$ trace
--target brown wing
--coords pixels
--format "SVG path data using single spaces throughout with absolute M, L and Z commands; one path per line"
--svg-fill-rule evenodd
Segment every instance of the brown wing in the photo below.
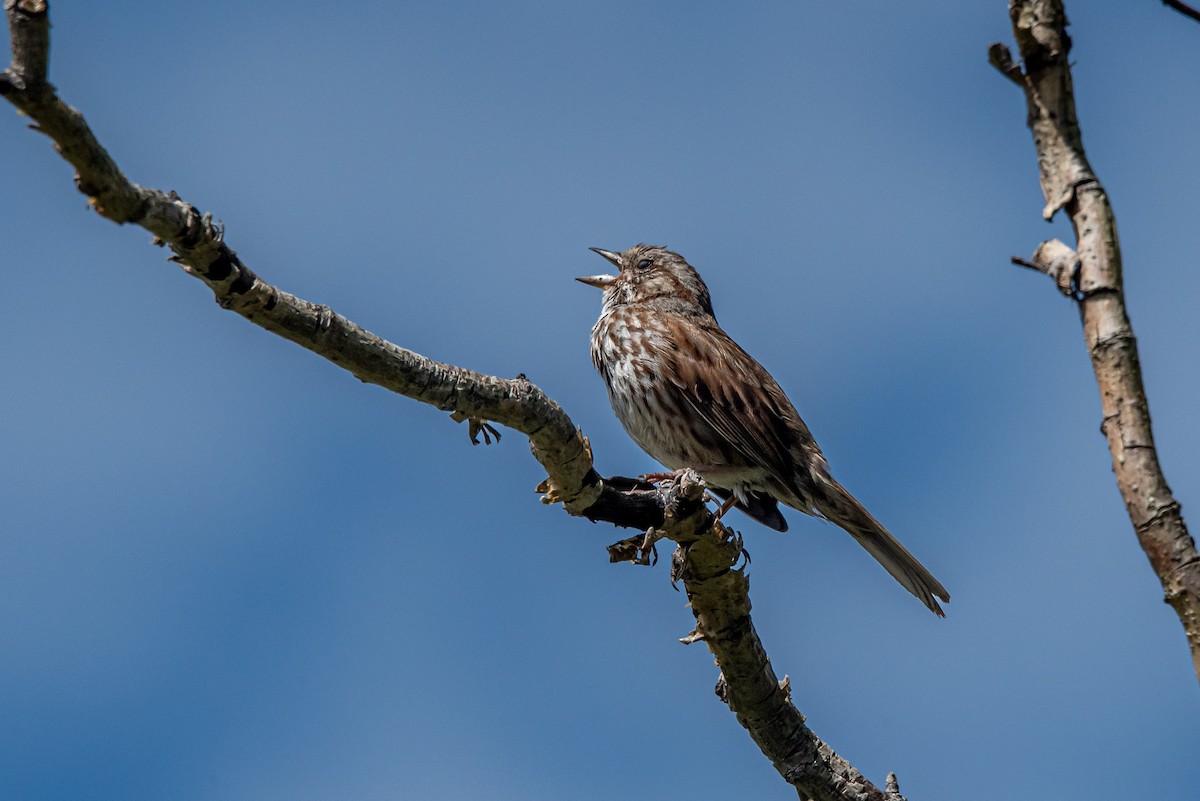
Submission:
M 729 446 L 722 451 L 746 466 L 764 467 L 791 497 L 776 496 L 789 506 L 827 519 L 848 531 L 888 572 L 939 616 L 945 615 L 934 597 L 949 601 L 947 590 L 855 499 L 829 475 L 824 458 L 809 431 L 780 387 L 765 369 L 712 322 L 700 323 L 692 320 L 689 326 L 678 325 L 672 333 L 678 350 L 672 354 L 672 381 L 687 403 Z
M 670 354 L 672 362 L 668 374 L 688 404 L 732 449 L 737 459 L 747 466 L 764 468 L 785 488 L 797 493 L 797 450 L 803 454 L 820 453 L 807 427 L 773 377 L 722 330 L 714 321 L 703 322 L 688 318 L 687 325 L 673 323 L 672 338 L 679 349 Z

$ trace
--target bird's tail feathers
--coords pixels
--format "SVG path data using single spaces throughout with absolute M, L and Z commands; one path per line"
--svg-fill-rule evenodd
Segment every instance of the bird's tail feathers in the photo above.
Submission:
M 920 600 L 939 617 L 946 616 L 936 599 L 949 602 L 949 593 L 937 579 L 846 490 L 832 478 L 828 478 L 828 496 L 814 503 L 816 510 L 825 518 L 847 531 L 904 587 Z
M 777 500 L 771 494 L 750 492 L 744 494 L 735 502 L 735 506 L 750 517 L 775 531 L 784 532 L 788 530 L 788 524 L 779 509 Z M 723 500 L 727 500 L 734 494 L 730 491 L 711 487 L 708 490 Z

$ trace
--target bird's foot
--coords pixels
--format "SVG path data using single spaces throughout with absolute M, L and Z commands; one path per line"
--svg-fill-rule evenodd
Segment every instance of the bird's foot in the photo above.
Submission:
M 737 497 L 732 495 L 722 503 L 714 514 L 714 519 L 719 521 L 729 510 L 733 508 L 737 501 Z M 720 500 L 715 498 L 714 498 L 714 500 Z
M 665 481 L 677 478 L 683 474 L 688 468 L 683 468 L 678 470 L 670 471 L 651 472 L 638 476 L 638 480 L 646 483 L 655 484 Z

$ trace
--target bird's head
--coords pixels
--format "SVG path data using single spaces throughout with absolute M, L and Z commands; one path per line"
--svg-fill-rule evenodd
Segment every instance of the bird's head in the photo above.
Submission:
M 649 304 L 684 312 L 713 314 L 710 297 L 707 287 L 694 268 L 679 254 L 660 246 L 639 244 L 623 252 L 618 253 L 598 248 L 590 248 L 618 268 L 618 275 L 596 275 L 577 278 L 580 282 L 603 289 L 605 309 L 618 305 Z

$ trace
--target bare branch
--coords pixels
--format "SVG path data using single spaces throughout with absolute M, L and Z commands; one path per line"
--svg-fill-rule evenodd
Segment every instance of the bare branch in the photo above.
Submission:
M 861 773 L 807 728 L 804 717 L 791 702 L 789 680 L 779 681 L 750 619 L 749 581 L 742 570 L 731 569 L 741 554 L 740 540 L 735 537 L 721 541 L 709 537 L 678 549 L 672 573 L 682 577 L 697 624 L 695 631 L 686 640 L 703 639 L 715 656 L 722 670 L 716 691 L 782 776 L 797 789 L 800 798 L 821 801 L 852 799 L 859 801 L 887 801 L 891 797 L 863 777 Z
M 1000 73 L 1021 87 L 1024 83 L 1024 75 L 1019 66 L 1013 62 L 1010 49 L 1002 43 L 993 43 L 988 49 L 989 63 L 997 69 Z
M 1042 242 L 1033 255 L 1032 261 L 1012 256 L 1011 263 L 1035 270 L 1054 279 L 1061 292 L 1068 297 L 1077 297 L 1080 263 L 1076 252 L 1056 238 Z
M 1068 54 L 1071 46 L 1062 0 L 1010 0 L 1009 12 L 1024 66 L 1022 82 L 1046 205 L 1042 215 L 1047 219 L 1063 208 L 1071 218 L 1078 244 L 1074 250 L 1056 239 L 1042 244 L 1029 262 L 1016 262 L 1053 276 L 1060 290 L 1078 300 L 1085 339 L 1101 393 L 1102 430 L 1108 441 L 1117 482 L 1139 542 L 1163 586 L 1165 598 L 1179 616 L 1190 647 L 1194 669 L 1200 679 L 1200 557 L 1163 474 L 1157 456 L 1135 339 L 1125 308 L 1121 257 L 1114 215 L 1107 196 L 1086 158 L 1076 113 Z M 1003 45 L 993 45 L 988 54 L 995 64 L 995 52 Z
M 523 376 L 506 380 L 436 361 L 400 347 L 360 327 L 329 308 L 300 299 L 260 279 L 225 242 L 222 227 L 175 194 L 131 183 L 99 142 L 80 113 L 62 102 L 46 79 L 50 31 L 44 0 L 5 0 L 14 51 L 12 66 L 0 75 L 0 92 L 35 123 L 76 171 L 76 183 L 97 212 L 116 223 L 136 223 L 173 251 L 172 259 L 210 288 L 220 306 L 335 363 L 360 379 L 449 412 L 456 421 L 468 421 L 470 438 L 499 436 L 488 420 L 523 432 L 549 477 L 537 488 L 546 503 L 562 503 L 568 513 L 646 530 L 632 551 L 635 555 L 660 536 L 680 543 L 673 559 L 673 577 L 683 580 L 698 625 L 690 641 L 704 640 L 722 669 L 723 697 L 759 746 L 801 798 L 823 801 L 895 801 L 898 792 L 882 792 L 811 732 L 790 699 L 787 682 L 779 683 L 749 617 L 748 579 L 735 566 L 744 556 L 739 538 L 718 522 L 704 504 L 704 484 L 690 471 L 659 487 L 624 478 L 601 479 L 593 468 L 590 444 L 559 405 Z
M 1188 17 L 1196 21 L 1200 22 L 1200 11 L 1178 0 L 1162 0 L 1164 6 L 1171 8 Z
M 0 75 L 0 94 L 6 94 L 14 89 L 35 95 L 43 88 L 47 80 L 49 49 L 49 30 L 48 9 L 44 0 L 5 0 L 5 10 L 8 16 L 13 63 L 9 70 Z

